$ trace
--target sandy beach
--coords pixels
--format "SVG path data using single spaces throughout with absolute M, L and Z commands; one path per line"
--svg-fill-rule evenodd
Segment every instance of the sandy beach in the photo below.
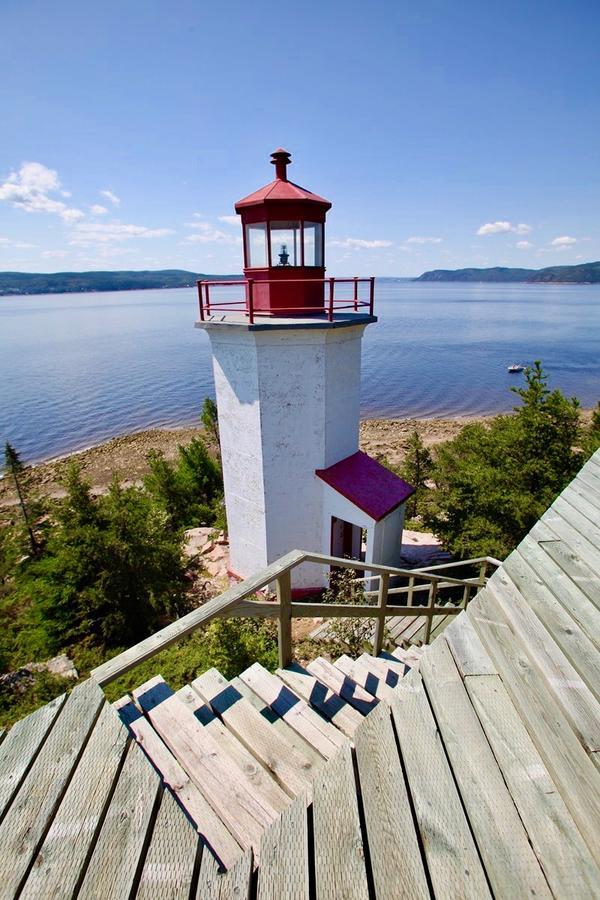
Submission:
M 36 495 L 58 497 L 63 496 L 61 481 L 70 462 L 75 461 L 81 468 L 84 476 L 98 493 L 105 490 L 114 474 L 124 483 L 138 483 L 148 471 L 146 456 L 150 450 L 162 451 L 168 459 L 175 458 L 178 445 L 185 445 L 194 437 L 203 435 L 203 428 L 196 426 L 146 430 L 117 437 L 96 446 L 28 467 L 27 474 L 29 487 Z M 403 461 L 407 441 L 413 430 L 418 430 L 427 446 L 432 446 L 454 437 L 467 422 L 492 420 L 486 417 L 436 419 L 364 420 L 360 427 L 360 445 L 363 450 L 379 460 L 384 460 L 395 466 Z M 17 500 L 10 480 L 4 477 L 0 482 L 0 506 L 13 505 Z

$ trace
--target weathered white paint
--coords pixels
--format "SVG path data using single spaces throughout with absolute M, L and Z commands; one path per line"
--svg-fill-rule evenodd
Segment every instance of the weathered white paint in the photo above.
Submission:
M 336 328 L 323 321 L 282 326 L 281 320 L 265 322 L 256 330 L 232 319 L 203 323 L 211 339 L 220 428 L 232 571 L 244 578 L 294 548 L 320 552 L 323 548 L 323 484 L 315 475 L 315 469 L 326 468 L 358 450 L 361 339 L 368 317 Z M 305 565 L 294 572 L 294 587 L 312 587 L 325 583 L 321 567 Z M 329 548 L 329 524 L 326 541 Z

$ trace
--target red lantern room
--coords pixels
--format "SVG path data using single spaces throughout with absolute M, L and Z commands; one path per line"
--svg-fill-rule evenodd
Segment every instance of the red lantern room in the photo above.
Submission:
M 322 311 L 324 306 L 324 230 L 326 213 L 332 207 L 330 202 L 288 180 L 287 167 L 291 161 L 290 154 L 281 148 L 271 154 L 276 176 L 274 181 L 236 203 L 235 210 L 241 215 L 244 247 L 244 275 L 252 284 L 254 310 L 264 315 L 308 315 Z

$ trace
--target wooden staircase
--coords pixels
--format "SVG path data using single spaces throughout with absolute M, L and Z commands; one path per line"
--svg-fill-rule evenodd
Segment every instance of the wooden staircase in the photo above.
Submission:
M 422 649 L 413 647 L 374 657 L 365 653 L 356 660 L 344 655 L 333 664 L 320 657 L 303 667 L 295 663 L 272 674 L 257 663 L 229 682 L 213 668 L 179 690 L 173 691 L 161 676 L 154 677 L 114 704 L 121 718 L 183 808 L 219 864 L 229 871 L 250 848 L 255 865 L 259 865 L 264 833 L 293 802 L 311 804 L 313 782 L 325 764 L 351 742 L 361 722 L 411 669 L 418 669 Z

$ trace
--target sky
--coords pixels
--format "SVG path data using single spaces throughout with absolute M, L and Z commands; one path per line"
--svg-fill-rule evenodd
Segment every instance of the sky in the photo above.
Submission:
M 281 145 L 293 155 L 288 177 L 333 202 L 326 226 L 326 263 L 329 275 L 412 276 L 433 268 L 565 265 L 600 259 L 599 184 L 600 162 L 600 4 L 595 0 L 418 0 L 310 0 L 296 3 L 190 0 L 53 0 L 0 0 L 0 270 L 39 272 L 176 268 L 214 274 L 239 273 L 242 266 L 240 230 L 233 203 L 273 179 L 270 152 Z

